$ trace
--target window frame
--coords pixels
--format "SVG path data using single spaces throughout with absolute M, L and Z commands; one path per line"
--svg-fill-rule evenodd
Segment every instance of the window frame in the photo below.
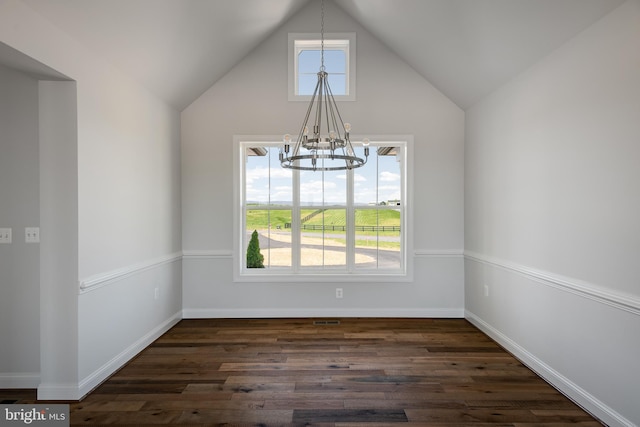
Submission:
M 325 46 L 325 50 L 336 49 L 346 50 L 346 62 L 345 66 L 347 95 L 338 95 L 334 94 L 335 101 L 356 101 L 356 32 L 348 33 L 324 33 Z M 319 49 L 320 41 L 320 33 L 288 33 L 288 101 L 310 101 L 311 95 L 297 95 L 298 80 L 297 63 L 298 54 L 301 49 L 296 46 L 296 41 L 304 42 L 318 41 L 317 46 Z M 347 41 L 346 47 L 339 43 L 337 44 L 333 41 Z
M 405 135 L 369 137 L 372 151 L 377 146 L 384 146 L 388 144 L 402 144 L 404 148 L 400 154 L 402 181 L 401 190 L 402 194 L 401 239 L 402 267 L 397 270 L 376 270 L 368 269 L 349 271 L 331 271 L 331 269 L 317 269 L 306 267 L 297 271 L 294 266 L 288 271 L 277 269 L 246 269 L 244 261 L 246 257 L 245 238 L 245 175 L 246 171 L 245 148 L 253 144 L 267 144 L 275 147 L 279 146 L 281 137 L 275 136 L 249 136 L 235 135 L 234 140 L 234 249 L 233 255 L 234 263 L 234 282 L 337 282 L 406 282 L 413 281 L 413 235 L 410 231 L 413 227 L 412 202 L 413 196 L 412 165 L 413 137 Z M 302 206 L 296 206 L 295 193 L 291 208 L 293 219 Z M 351 213 L 364 206 L 352 203 L 344 208 Z M 353 141 L 359 141 L 360 137 L 353 135 Z M 292 246 L 299 244 L 294 236 Z M 346 251 L 354 251 L 353 247 L 347 246 Z M 295 177 L 292 183 L 295 192 Z

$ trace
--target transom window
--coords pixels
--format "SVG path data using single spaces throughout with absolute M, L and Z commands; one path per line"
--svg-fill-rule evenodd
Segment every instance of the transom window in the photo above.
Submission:
M 305 275 L 406 275 L 406 169 L 407 143 L 403 141 L 371 142 L 369 160 L 362 168 L 346 171 L 301 171 L 281 168 L 278 155 L 282 142 L 256 141 L 239 141 L 239 153 L 241 158 L 239 178 L 240 202 L 239 247 L 237 253 L 240 276 Z M 248 268 L 246 253 L 254 230 L 258 235 L 261 253 L 264 258 L 264 268 Z M 360 143 L 352 141 L 357 155 L 362 156 L 363 147 Z
M 319 34 L 289 34 L 289 100 L 309 100 L 312 95 L 318 79 L 317 75 L 321 62 L 321 42 Z M 324 47 L 324 61 L 325 69 L 329 75 L 329 84 L 336 100 L 355 100 L 355 33 L 333 34 L 325 34 Z

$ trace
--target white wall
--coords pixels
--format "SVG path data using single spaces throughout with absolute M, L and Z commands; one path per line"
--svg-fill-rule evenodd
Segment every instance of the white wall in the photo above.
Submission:
M 523 74 L 467 111 L 465 158 L 465 200 L 466 304 L 467 316 L 581 404 L 611 425 L 640 425 L 638 399 L 640 344 L 637 331 L 640 327 L 640 167 L 640 1 L 630 0 Z
M 38 133 L 38 82 L 33 78 L 0 65 L 0 227 L 13 229 L 13 244 L 0 244 L 0 343 L 0 388 L 13 387 L 36 387 L 39 382 L 40 363 L 39 306 L 39 289 L 40 271 L 39 244 L 25 244 L 24 227 L 39 226 L 39 166 Z
M 180 180 L 180 114 L 103 60 L 98 53 L 91 51 L 17 0 L 1 0 L 0 5 L 0 41 L 69 77 L 77 82 L 77 114 L 74 129 L 77 136 L 77 145 L 74 153 L 78 179 L 72 187 L 53 189 L 63 196 L 74 195 L 77 201 L 74 228 L 76 252 L 74 272 L 58 285 L 58 292 L 45 286 L 45 291 L 58 295 L 73 312 L 55 320 L 68 323 L 65 340 L 71 344 L 65 348 L 57 348 L 55 357 L 70 361 L 72 368 L 65 374 L 49 375 L 43 371 L 55 367 L 42 360 L 42 376 L 47 378 L 46 387 L 40 387 L 40 397 L 72 399 L 84 394 L 152 339 L 179 319 L 181 311 L 181 225 Z M 100 347 L 93 344 L 97 333 L 103 340 Z M 48 308 L 43 300 L 43 311 Z
M 411 231 L 416 251 L 415 279 L 409 283 L 339 283 L 344 289 L 344 299 L 335 300 L 335 283 L 234 283 L 232 271 L 233 231 L 233 135 L 278 135 L 295 132 L 303 118 L 307 102 L 287 102 L 287 41 L 289 32 L 319 32 L 319 1 L 311 3 L 286 23 L 182 113 L 183 225 L 183 245 L 185 250 L 183 296 L 186 316 L 225 316 L 352 315 L 463 316 L 463 149 L 464 113 L 370 34 L 329 1 L 326 5 L 325 32 L 357 32 L 357 101 L 339 103 L 341 114 L 353 125 L 354 133 L 364 135 L 414 135 L 414 227 Z
M 78 143 L 77 130 L 77 90 L 75 82 L 42 81 L 38 83 L 39 99 L 40 220 L 41 232 L 40 255 L 40 363 L 41 373 L 38 394 L 41 399 L 73 399 L 77 394 L 78 370 L 78 304 L 76 279 L 78 268 L 78 173 L 77 150 Z

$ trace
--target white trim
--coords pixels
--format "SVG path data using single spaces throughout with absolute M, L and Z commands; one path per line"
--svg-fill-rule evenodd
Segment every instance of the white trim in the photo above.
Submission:
M 610 426 L 635 427 L 633 423 L 567 378 L 558 372 L 504 334 L 487 323 L 470 311 L 465 310 L 465 318 L 519 359 L 524 364 L 539 375 L 581 407 L 603 422 Z
M 39 385 L 37 398 L 40 400 L 70 400 L 77 401 L 82 399 L 111 375 L 163 334 L 176 324 L 182 319 L 182 311 L 179 311 L 142 337 L 102 366 L 76 384 L 60 384 L 54 383 L 50 384 L 44 383 Z
M 184 250 L 183 253 L 183 259 L 233 259 L 233 251 L 219 250 Z
M 6 373 L 0 372 L 0 389 L 33 389 L 37 388 L 40 382 L 40 372 L 19 372 L 11 373 L 13 372 Z
M 430 258 L 435 257 L 452 257 L 454 258 L 463 257 L 464 253 L 463 249 L 438 249 L 434 250 L 414 250 L 414 257 L 426 257 Z
M 85 396 L 139 353 L 151 344 L 170 329 L 182 319 L 182 313 L 180 310 L 148 333 L 139 339 L 101 367 L 80 381 L 78 388 L 78 400 Z
M 364 273 L 346 274 L 335 274 L 327 273 L 317 274 L 311 273 L 279 274 L 275 273 L 273 274 L 245 274 L 234 279 L 234 283 L 326 283 L 330 284 L 341 283 L 400 283 L 413 282 L 413 277 L 407 274 L 395 274 L 391 273 L 387 274 L 380 273 L 368 274 Z
M 221 250 L 185 250 L 183 253 L 183 259 L 224 259 L 233 257 L 233 251 Z M 464 251 L 460 249 L 438 249 L 432 250 L 421 249 L 414 251 L 414 256 L 417 257 L 438 258 L 443 257 L 452 257 L 456 258 L 464 256 Z
M 95 275 L 80 280 L 79 285 L 79 293 L 82 294 L 102 287 L 116 282 L 136 274 L 155 268 L 159 266 L 177 261 L 182 259 L 182 252 L 177 252 L 160 257 L 118 269 Z
M 465 260 L 466 259 L 496 267 L 522 275 L 539 283 L 589 299 L 619 309 L 629 312 L 633 314 L 640 315 L 640 298 L 632 295 L 604 288 L 600 286 L 587 282 L 528 267 L 507 261 L 477 253 L 470 251 L 464 251 Z
M 61 383 L 63 384 L 55 383 L 52 384 L 48 383 L 41 383 L 37 389 L 37 400 L 62 401 L 76 401 L 81 399 L 82 395 L 80 394 L 78 385 L 71 383 Z
M 193 309 L 185 308 L 183 312 L 183 318 L 298 318 L 321 317 L 341 317 L 390 318 L 394 317 L 405 318 L 464 318 L 464 308 L 417 308 L 413 309 L 397 308 L 353 308 L 349 309 L 321 308 L 299 308 L 295 309 L 289 308 L 278 309 L 274 308 L 261 308 L 227 309 L 221 308 L 199 309 Z

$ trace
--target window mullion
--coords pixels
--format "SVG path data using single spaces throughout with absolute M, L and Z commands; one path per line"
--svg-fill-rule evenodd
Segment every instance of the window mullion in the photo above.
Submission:
M 246 233 L 247 226 L 246 222 L 247 214 L 246 188 L 247 176 L 247 166 L 248 158 L 246 154 L 246 148 L 241 145 L 241 151 L 242 161 L 240 167 L 242 172 L 241 175 L 242 182 L 240 186 L 241 193 L 240 198 L 242 215 L 239 239 L 240 237 L 240 267 L 241 271 L 246 269 L 246 258 L 244 248 L 247 247 L 248 243 L 246 236 L 247 232 Z
M 301 236 L 300 207 L 300 170 L 292 170 L 292 187 L 293 191 L 292 198 L 293 199 L 292 204 L 291 246 L 292 266 L 293 273 L 299 273 L 300 269 L 301 255 Z
M 376 161 L 375 166 L 375 170 L 376 202 L 376 224 L 379 228 L 379 222 L 380 190 L 380 159 L 378 155 L 375 156 Z M 379 257 L 380 253 L 379 250 L 380 246 L 380 242 L 379 229 L 377 229 L 376 234 L 376 268 L 380 267 L 379 266 Z
M 347 193 L 346 214 L 346 254 L 347 260 L 346 264 L 347 272 L 350 273 L 354 272 L 355 266 L 355 221 L 354 198 L 354 169 L 346 170 Z

